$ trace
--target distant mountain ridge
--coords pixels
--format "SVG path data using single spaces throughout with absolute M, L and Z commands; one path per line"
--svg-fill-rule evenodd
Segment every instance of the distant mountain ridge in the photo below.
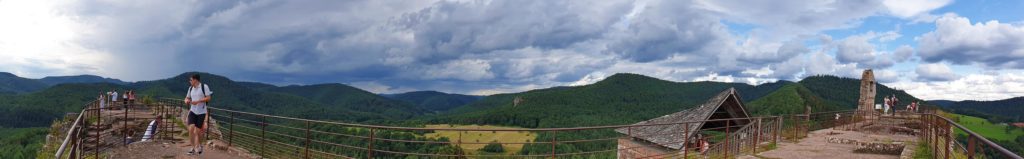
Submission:
M 0 93 L 8 93 L 12 94 L 21 93 L 31 92 L 47 88 L 49 85 L 45 83 L 41 82 L 37 80 L 20 77 L 10 73 L 4 72 L 0 72 Z
M 125 85 L 109 84 L 98 90 L 77 87 L 97 84 L 67 83 L 46 92 L 59 92 L 74 88 L 90 96 L 112 89 L 122 90 L 135 89 L 141 94 L 175 98 L 181 98 L 187 89 L 188 75 L 200 74 L 204 83 L 210 84 L 216 98 L 211 104 L 216 106 L 245 111 L 322 119 L 362 122 L 400 121 L 412 118 L 438 123 L 492 124 L 526 127 L 546 127 L 621 124 L 639 121 L 685 109 L 702 102 L 719 91 L 729 88 L 736 88 L 741 98 L 752 111 L 765 111 L 769 114 L 786 113 L 803 110 L 803 106 L 812 106 L 813 111 L 852 109 L 858 96 L 859 80 L 832 76 L 810 76 L 798 82 L 780 81 L 757 85 L 703 81 L 699 82 L 674 82 L 637 74 L 623 73 L 613 75 L 590 85 L 576 86 L 562 86 L 515 93 L 497 94 L 483 97 L 445 93 L 433 91 L 421 91 L 398 94 L 380 95 L 343 84 L 328 84 L 277 86 L 263 83 L 234 81 L 226 77 L 213 74 L 197 72 L 187 72 L 167 79 L 133 82 Z M 894 94 L 907 102 L 918 100 L 903 91 L 895 90 L 883 85 L 879 85 L 877 97 Z M 11 74 L 0 74 L 0 77 L 38 84 L 42 82 L 17 78 Z M 4 95 L 13 98 L 35 96 L 40 93 Z M 11 105 L 24 105 L 31 102 L 16 100 Z M 625 117 L 612 119 L 606 117 L 623 114 L 629 112 Z M 81 76 L 92 80 L 107 79 L 96 76 Z M 68 107 L 44 104 L 38 106 L 63 108 Z M 566 117 L 567 111 L 575 114 Z
M 700 82 L 673 82 L 637 74 L 621 73 L 607 77 L 603 80 L 588 85 L 540 89 L 523 92 L 492 95 L 461 107 L 455 108 L 446 113 L 427 118 L 432 123 L 489 124 L 525 127 L 561 127 L 627 124 L 671 113 L 692 107 L 719 92 L 728 88 L 736 88 L 744 102 L 766 95 L 790 82 L 783 81 L 755 86 L 742 83 Z
M 72 83 L 111 83 L 121 85 L 125 85 L 130 83 L 116 79 L 100 77 L 101 76 L 89 75 L 63 76 L 50 76 L 39 79 L 33 79 L 20 77 L 8 72 L 0 72 L 0 94 L 7 93 L 15 94 L 33 92 L 45 89 L 59 84 Z
M 236 110 L 312 119 L 375 123 L 382 124 L 400 121 L 429 112 L 406 103 L 387 98 L 352 87 L 338 84 L 280 87 L 254 82 L 237 82 L 222 76 L 198 72 L 188 72 L 170 78 L 150 81 L 142 81 L 121 85 L 110 83 L 65 83 L 31 92 L 21 92 L 17 94 L 0 94 L 0 120 L 11 122 L 0 122 L 1 127 L 23 127 L 44 126 L 66 112 L 76 112 L 85 104 L 95 99 L 103 92 L 113 90 L 122 91 L 131 89 L 137 90 L 139 95 L 150 95 L 154 97 L 181 99 L 187 90 L 189 76 L 199 74 L 203 83 L 209 85 L 214 100 L 209 103 L 214 106 Z M 39 82 L 20 78 L 20 82 Z M 260 88 L 250 88 L 258 85 Z
M 102 76 L 90 75 L 77 75 L 75 76 L 48 76 L 38 80 L 45 83 L 50 85 L 54 85 L 66 83 L 111 83 L 116 84 L 125 85 L 130 83 L 118 79 L 101 77 Z
M 532 90 L 524 92 L 492 95 L 442 114 L 426 119 L 433 123 L 490 124 L 526 127 L 561 127 L 626 124 L 640 121 L 690 108 L 702 102 L 714 94 L 731 87 L 736 89 L 743 101 L 752 113 L 762 115 L 803 113 L 806 106 L 810 106 L 814 112 L 854 109 L 859 96 L 860 80 L 826 75 L 810 76 L 798 82 L 780 81 L 756 85 L 704 81 L 698 82 L 673 82 L 637 74 L 619 73 L 589 85 Z M 902 91 L 878 84 L 876 95 L 876 103 L 882 103 L 882 97 L 894 95 L 902 101 L 895 109 L 903 109 L 906 104 L 919 99 Z M 563 115 L 572 112 L 570 116 Z
M 383 96 L 393 99 L 408 102 L 421 108 L 436 112 L 443 112 L 481 99 L 484 96 L 478 96 L 446 93 L 435 91 L 413 91 L 415 92 L 410 92 L 395 94 L 383 94 Z
M 988 101 L 979 101 L 971 100 L 959 101 L 937 100 L 933 101 L 944 107 L 949 109 L 956 113 L 961 114 L 982 117 L 988 119 L 993 122 L 999 123 L 1000 122 L 1024 122 L 1024 97 L 1016 97 L 1007 99 Z

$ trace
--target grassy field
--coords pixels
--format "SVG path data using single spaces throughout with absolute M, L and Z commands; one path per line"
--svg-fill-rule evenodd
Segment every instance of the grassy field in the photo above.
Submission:
M 957 121 L 957 123 L 966 127 L 972 131 L 986 137 L 991 140 L 997 140 L 1012 141 L 1018 136 L 1024 135 L 1024 131 L 1020 129 L 1013 129 L 1010 133 L 1006 133 L 1005 128 L 1006 130 L 1007 125 L 994 124 L 984 119 L 976 117 L 956 114 L 946 114 L 946 116 L 952 120 Z M 966 133 L 957 130 L 957 134 L 962 134 L 966 135 Z
M 487 131 L 471 131 L 469 132 L 462 132 L 462 142 L 479 142 L 483 143 L 494 142 L 500 142 L 504 143 L 511 142 L 532 142 L 538 134 L 527 132 L 523 132 L 499 131 L 495 132 Z M 455 125 L 442 124 L 438 125 L 426 125 L 427 128 L 460 128 L 483 129 L 508 129 L 513 127 L 506 127 L 486 125 Z M 434 133 L 429 133 L 424 136 L 433 138 L 448 137 L 453 143 L 459 139 L 459 133 L 454 131 L 437 131 Z M 463 144 L 459 146 L 471 154 L 476 154 L 481 152 L 477 151 L 487 144 Z M 510 154 L 518 152 L 522 149 L 523 145 L 519 144 L 502 144 L 507 154 Z

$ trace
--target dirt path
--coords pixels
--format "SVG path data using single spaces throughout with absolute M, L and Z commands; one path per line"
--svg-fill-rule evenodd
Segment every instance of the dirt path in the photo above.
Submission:
M 758 157 L 765 158 L 805 158 L 809 159 L 832 158 L 867 159 L 898 159 L 899 155 L 888 155 L 855 153 L 853 152 L 858 146 L 849 144 L 828 143 L 826 137 L 834 137 L 846 139 L 850 139 L 865 142 L 916 142 L 917 138 L 913 136 L 901 135 L 874 134 L 852 131 L 846 131 L 826 129 L 811 132 L 807 138 L 801 139 L 798 143 L 780 142 L 777 149 L 758 154 Z M 834 132 L 840 134 L 828 135 L 829 132 Z M 743 158 L 757 158 L 752 156 L 740 157 Z
M 190 147 L 185 143 L 172 144 L 168 142 L 141 142 L 131 144 L 127 147 L 122 147 L 112 150 L 109 154 L 109 158 L 121 159 L 119 158 L 142 159 L 158 158 L 165 159 L 198 159 L 202 158 L 219 159 L 246 159 L 242 155 L 234 154 L 226 150 L 222 150 L 210 147 L 205 147 L 203 154 L 195 155 L 187 155 L 186 153 Z

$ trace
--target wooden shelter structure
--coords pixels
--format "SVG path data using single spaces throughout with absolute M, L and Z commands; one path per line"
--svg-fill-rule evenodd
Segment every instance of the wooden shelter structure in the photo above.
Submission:
M 629 138 L 618 139 L 618 158 L 635 158 L 660 154 L 666 154 L 697 145 L 699 140 L 700 132 L 713 131 L 725 132 L 727 128 L 734 131 L 752 122 L 738 94 L 734 88 L 730 88 L 712 97 L 702 104 L 689 109 L 633 124 L 637 126 L 615 129 L 616 132 L 626 134 Z M 676 124 L 645 126 L 638 126 L 664 123 L 680 123 L 698 121 L 685 124 Z

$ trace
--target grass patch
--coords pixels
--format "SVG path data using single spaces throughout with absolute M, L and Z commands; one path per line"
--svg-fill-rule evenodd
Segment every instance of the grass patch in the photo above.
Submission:
M 934 158 L 932 155 L 932 150 L 929 145 L 925 142 L 919 142 L 916 144 L 917 146 L 913 155 L 913 158 L 918 159 L 929 158 L 927 159 Z
M 1024 135 L 1024 131 L 1020 129 L 1013 129 L 1008 133 L 1004 130 L 1009 126 L 1007 125 L 994 124 L 982 118 L 970 116 L 955 114 L 948 114 L 943 116 L 952 117 L 950 119 L 955 121 L 959 124 L 969 129 L 974 132 L 979 134 L 991 140 L 997 140 L 1010 141 L 1014 140 L 1018 136 Z M 954 128 L 956 130 L 956 134 L 961 135 L 968 135 L 964 132 Z
M 471 131 L 467 132 L 462 132 L 462 143 L 473 142 L 485 143 L 483 144 L 461 144 L 460 147 L 468 153 L 475 153 L 486 146 L 486 143 L 493 142 L 505 143 L 514 142 L 533 142 L 537 135 L 536 133 L 526 132 L 498 131 L 494 132 L 488 131 Z M 487 125 L 457 125 L 440 124 L 436 125 L 426 125 L 427 128 L 457 128 L 480 129 L 511 129 L 514 127 L 506 127 Z M 447 137 L 450 141 L 455 142 L 459 140 L 459 132 L 453 131 L 436 131 L 433 133 L 424 134 L 424 137 L 433 138 Z M 521 151 L 523 144 L 502 144 L 505 153 L 510 154 Z

